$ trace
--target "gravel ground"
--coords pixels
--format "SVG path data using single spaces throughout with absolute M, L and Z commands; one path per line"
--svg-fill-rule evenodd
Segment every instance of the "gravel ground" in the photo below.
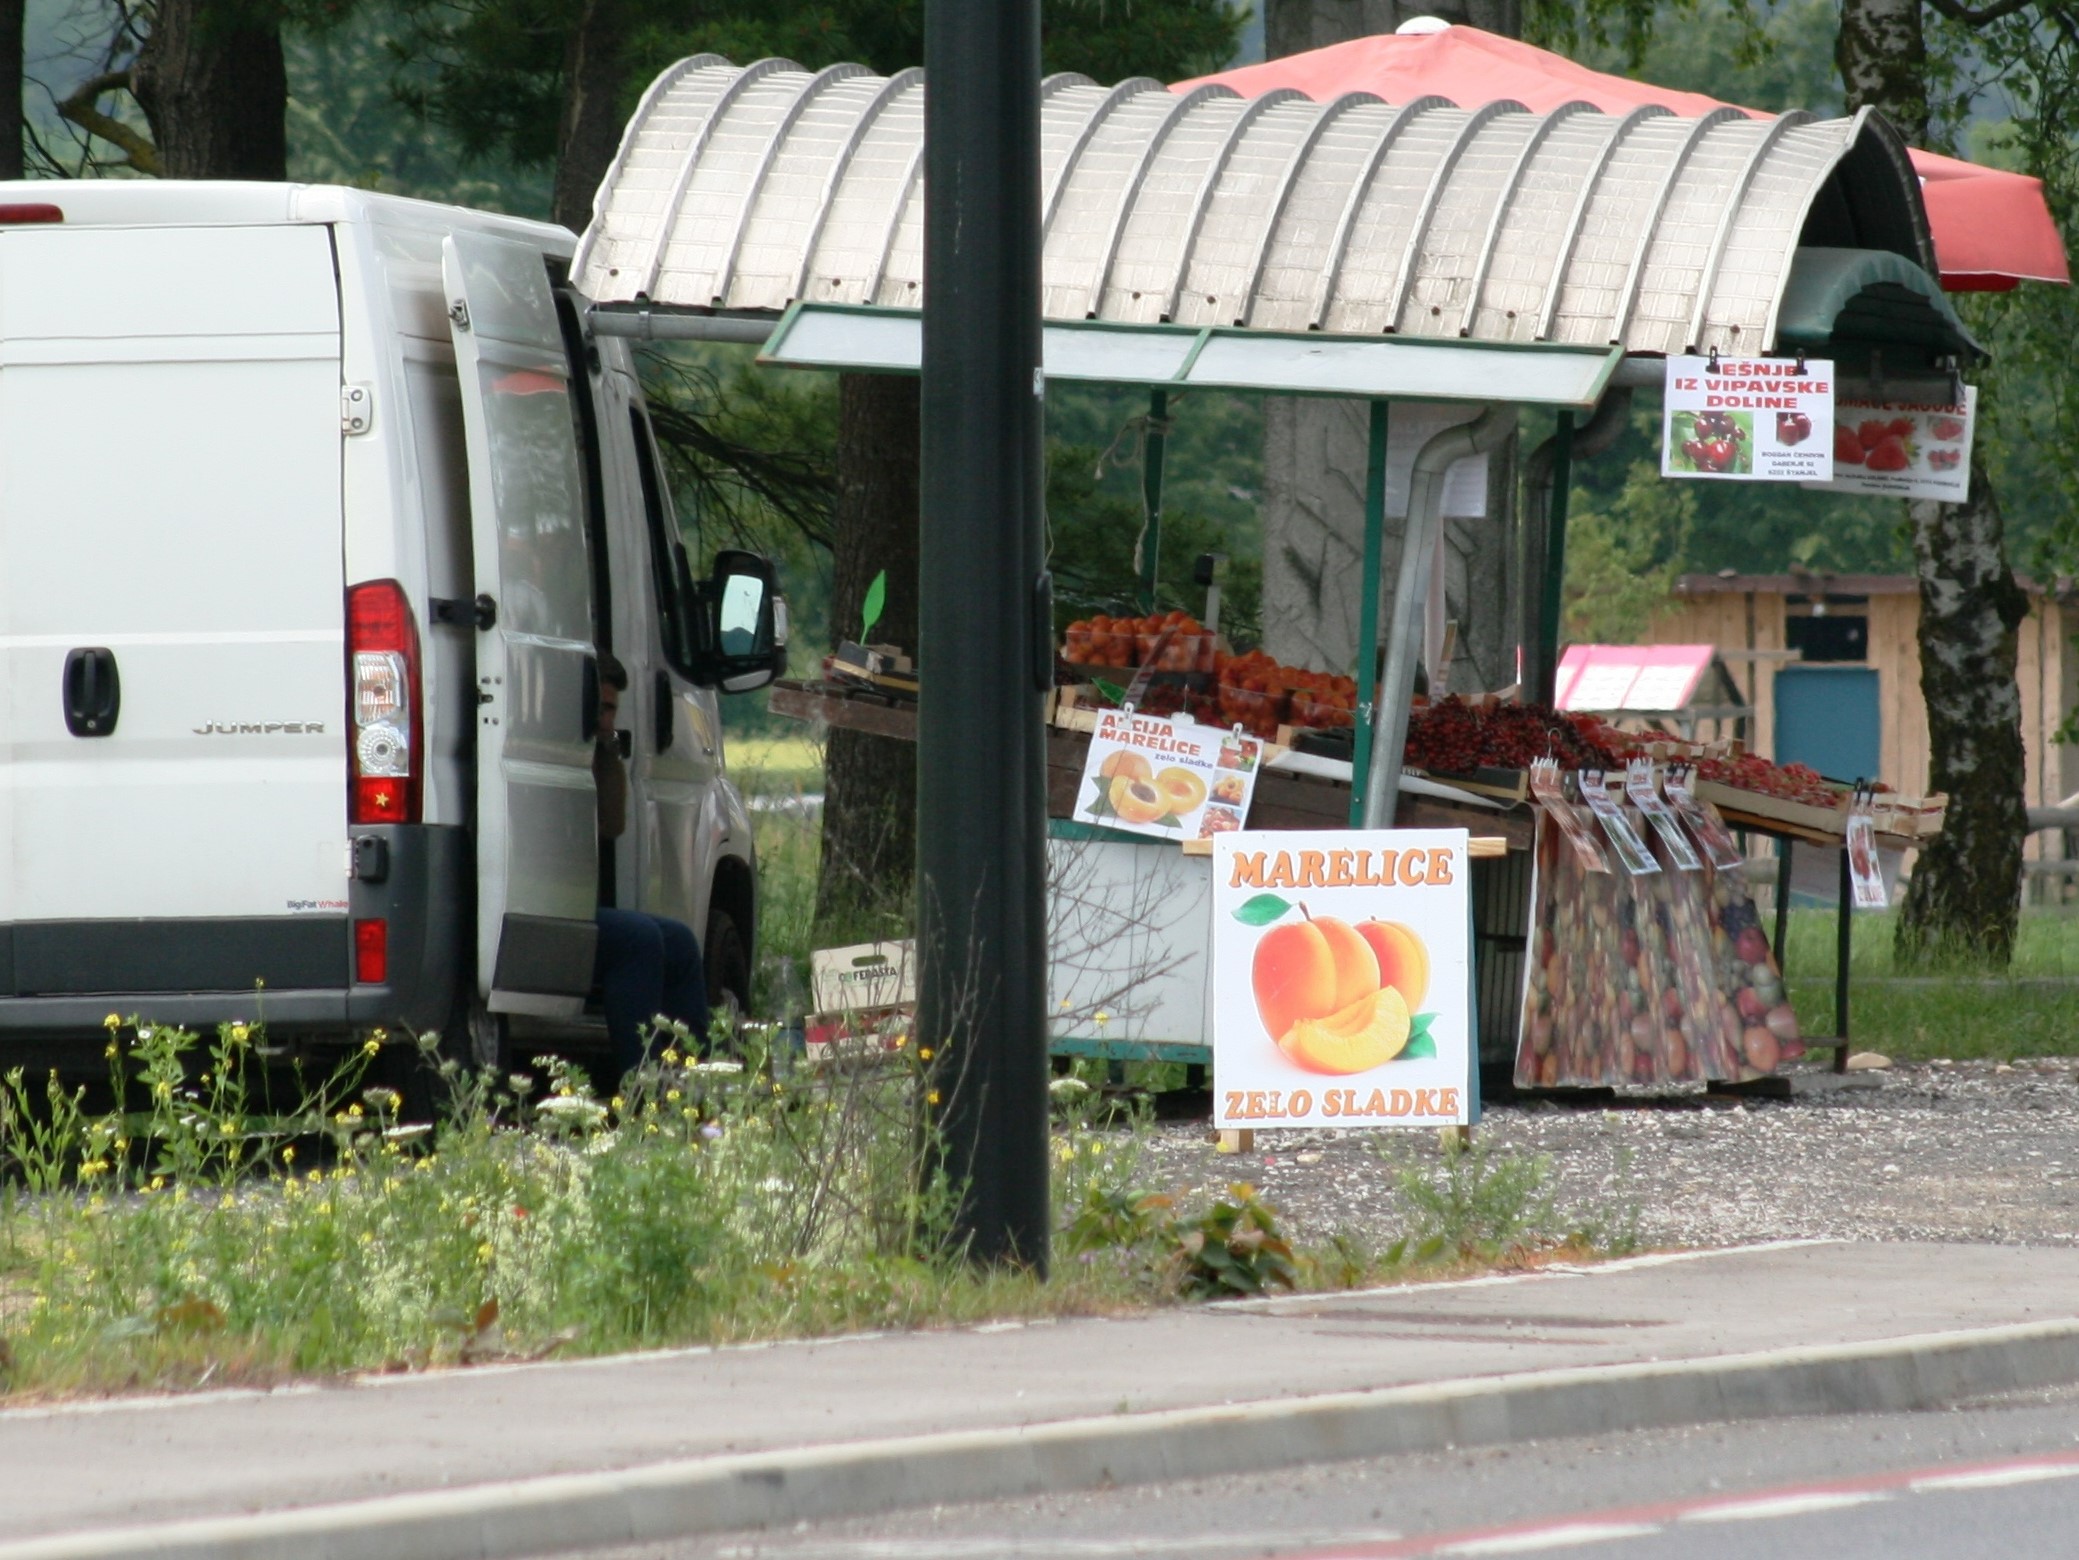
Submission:
M 1942 1061 L 1849 1075 L 1846 1087 L 1785 1101 L 1620 1098 L 1613 1106 L 1524 1102 L 1490 1107 L 1475 1134 L 1493 1150 L 1550 1156 L 1559 1210 L 1570 1217 L 1610 1218 L 1636 1206 L 1640 1237 L 1648 1246 L 1690 1246 L 1804 1237 L 2079 1245 L 2079 1059 L 2058 1058 L 2015 1062 Z M 1394 1186 L 1396 1164 L 1433 1164 L 1441 1150 L 1436 1134 L 1424 1132 L 1262 1132 L 1252 1154 L 1220 1155 L 1204 1124 L 1166 1123 L 1154 1128 L 1144 1169 L 1178 1193 L 1211 1192 L 1237 1180 L 1254 1183 L 1297 1238 L 1317 1241 L 1340 1229 L 1380 1245 L 1402 1234 L 1405 1216 Z

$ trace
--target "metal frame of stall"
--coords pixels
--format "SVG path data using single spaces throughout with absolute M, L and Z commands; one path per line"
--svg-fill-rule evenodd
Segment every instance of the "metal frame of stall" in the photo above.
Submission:
M 1192 389 L 1366 400 L 1370 404 L 1357 675 L 1359 694 L 1352 760 L 1350 827 L 1391 827 L 1395 818 L 1407 721 L 1427 618 L 1428 587 L 1442 535 L 1442 473 L 1454 462 L 1512 432 L 1523 405 L 1558 409 L 1562 476 L 1545 522 L 1557 537 L 1565 525 L 1564 453 L 1575 413 L 1595 407 L 1626 356 L 1621 347 L 1391 337 L 1355 338 L 1228 328 L 1047 320 L 1043 328 L 1045 378 L 1147 388 L 1151 399 L 1142 487 L 1147 519 L 1140 597 L 1152 609 L 1160 545 L 1164 443 L 1171 398 Z M 915 373 L 921 369 L 921 320 L 914 311 L 797 301 L 772 329 L 758 357 L 760 365 L 856 372 Z M 1472 420 L 1442 431 L 1417 457 L 1391 610 L 1381 639 L 1389 419 L 1392 400 L 1456 401 L 1476 410 Z M 1049 1038 L 1055 1055 L 1202 1065 L 1210 1060 L 1210 1045 L 1198 1042 L 1057 1035 Z M 1050 822 L 1050 838 L 1160 844 L 1057 819 Z M 1546 661 L 1556 658 L 1557 613 L 1541 617 Z M 1563 545 L 1549 548 L 1549 573 L 1563 568 Z

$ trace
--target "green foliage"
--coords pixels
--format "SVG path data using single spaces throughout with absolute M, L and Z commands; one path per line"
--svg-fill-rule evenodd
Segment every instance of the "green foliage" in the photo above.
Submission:
M 1593 507 L 1586 492 L 1577 492 L 1571 505 L 1566 536 L 1563 636 L 1571 642 L 1626 643 L 1647 634 L 1654 616 L 1668 605 L 1695 520 L 1694 484 L 1661 479 L 1656 466 L 1635 461 L 1607 509 Z
M 1913 566 L 1901 505 L 1892 500 L 1784 489 L 1779 484 L 1650 479 L 1661 488 L 1680 487 L 1687 502 L 1666 494 L 1652 501 L 1639 492 L 1641 466 L 1658 473 L 1662 411 L 1657 391 L 1636 391 L 1631 422 L 1608 451 L 1574 467 L 1575 499 L 1584 511 L 1607 516 L 1644 504 L 1680 504 L 1688 515 L 1679 550 L 1668 555 L 1678 566 L 1674 572 L 1768 572 L 1794 564 L 1825 572 L 1905 572 Z M 1568 573 L 1573 574 L 1574 532 L 1570 512 Z
M 583 10 L 579 0 L 398 0 L 408 24 L 389 46 L 399 96 L 425 117 L 452 130 L 470 156 L 502 155 L 521 165 L 541 165 L 555 156 L 569 38 Z M 622 0 L 622 111 L 627 113 L 653 76 L 680 58 L 708 51 L 741 63 L 779 55 L 812 69 L 853 60 L 886 74 L 921 62 L 922 0 L 831 0 L 809 5 L 785 0 L 730 0 L 692 10 L 660 0 Z M 1106 83 L 1136 74 L 1172 80 L 1216 69 L 1231 57 L 1244 19 L 1223 0 L 1044 0 L 1041 47 L 1046 71 L 1076 70 Z
M 1231 1200 L 1219 1200 L 1198 1216 L 1176 1221 L 1164 1234 L 1171 1248 L 1179 1291 L 1190 1298 L 1213 1299 L 1262 1296 L 1274 1288 L 1293 1289 L 1299 1277 L 1293 1251 L 1279 1232 L 1274 1211 L 1263 1203 L 1252 1185 L 1237 1182 L 1228 1187 Z
M 1384 1256 L 1388 1267 L 1442 1263 L 1515 1264 L 1541 1253 L 1560 1249 L 1621 1256 L 1638 1245 L 1639 1208 L 1627 1199 L 1568 1220 L 1557 1209 L 1550 1157 L 1497 1152 L 1483 1140 L 1467 1145 L 1454 1134 L 1445 1134 L 1441 1159 L 1431 1168 L 1401 1161 L 1398 1149 L 1381 1142 L 1377 1151 L 1395 1170 L 1395 1189 L 1408 1221 L 1407 1233 Z M 1628 1159 L 1618 1165 L 1620 1181 L 1629 1171 Z
M 545 220 L 549 206 L 549 183 L 543 168 L 514 166 L 490 148 L 466 148 L 400 103 L 389 84 L 390 61 L 398 47 L 403 20 L 397 6 L 363 0 L 350 21 L 318 30 L 288 29 L 283 40 L 291 90 L 287 120 L 290 178 L 312 182 L 344 184 Z

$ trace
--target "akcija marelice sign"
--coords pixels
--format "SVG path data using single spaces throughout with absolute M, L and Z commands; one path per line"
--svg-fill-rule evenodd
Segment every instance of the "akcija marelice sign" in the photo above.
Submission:
M 1756 481 L 1823 482 L 1833 479 L 1834 364 L 1827 360 L 1675 356 L 1666 360 L 1662 465 L 1663 477 Z
M 1213 858 L 1213 1049 L 1215 1125 L 1221 1127 L 1443 1126 L 1469 1123 L 1477 1117 L 1471 989 L 1467 836 L 1464 830 L 1246 831 L 1216 837 Z

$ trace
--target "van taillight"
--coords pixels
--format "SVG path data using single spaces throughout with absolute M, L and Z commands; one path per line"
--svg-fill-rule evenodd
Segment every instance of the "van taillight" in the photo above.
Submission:
M 65 219 L 60 207 L 47 203 L 0 203 L 0 225 L 13 225 L 43 223 L 62 223 Z
M 416 624 L 402 587 L 394 580 L 377 580 L 349 588 L 347 600 L 348 637 L 350 822 L 357 824 L 420 822 L 423 772 L 419 642 Z
M 387 921 L 383 919 L 362 919 L 354 921 L 355 962 L 355 981 L 364 984 L 381 984 L 387 980 Z

